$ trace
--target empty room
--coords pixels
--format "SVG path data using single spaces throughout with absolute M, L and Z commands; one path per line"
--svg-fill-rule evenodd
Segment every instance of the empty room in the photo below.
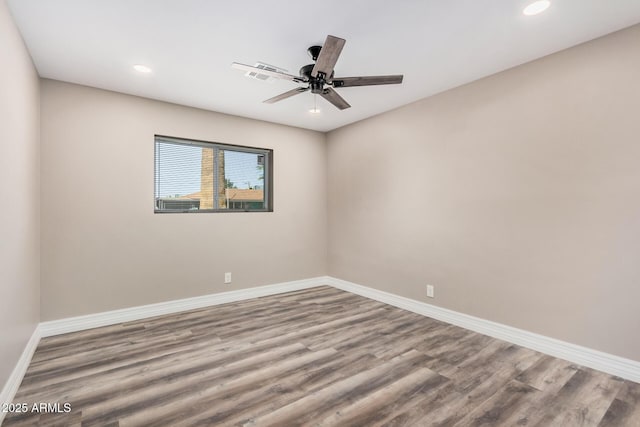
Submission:
M 438 0 L 293 2 L 169 0 L 0 0 L 0 368 L 0 426 L 640 426 L 640 1 L 636 0 Z

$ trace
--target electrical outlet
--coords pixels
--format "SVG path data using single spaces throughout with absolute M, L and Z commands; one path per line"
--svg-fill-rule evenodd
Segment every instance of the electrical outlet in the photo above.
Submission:
M 231 283 L 232 281 L 232 273 L 230 272 L 226 272 L 224 276 L 224 283 L 227 284 Z
M 434 298 L 434 286 L 432 285 L 428 285 L 426 286 L 427 292 L 427 297 L 432 298 Z

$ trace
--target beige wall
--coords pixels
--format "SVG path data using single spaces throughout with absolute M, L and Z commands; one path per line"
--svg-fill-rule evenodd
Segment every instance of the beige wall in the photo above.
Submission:
M 49 320 L 316 276 L 326 274 L 326 137 L 320 133 L 200 110 L 56 81 L 42 80 L 41 84 L 42 146 L 42 319 Z M 274 213 L 153 214 L 153 178 L 154 134 L 165 135 L 274 149 Z M 233 273 L 233 284 L 223 285 L 224 274 L 227 270 Z
M 335 131 L 328 134 L 329 274 L 343 279 L 640 361 L 640 189 L 640 25 L 611 35 Z M 436 299 L 426 299 L 425 284 L 435 284 Z
M 14 25 L 4 0 L 0 0 L 0 198 L 2 205 L 0 209 L 0 389 L 3 387 L 39 320 L 40 243 L 39 134 L 39 83 L 37 74 L 19 33 Z

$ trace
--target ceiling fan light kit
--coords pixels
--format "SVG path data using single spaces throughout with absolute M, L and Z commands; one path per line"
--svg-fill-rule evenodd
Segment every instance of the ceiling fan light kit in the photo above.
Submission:
M 346 41 L 338 37 L 328 35 L 323 46 L 312 46 L 306 49 L 315 63 L 302 66 L 297 76 L 277 71 L 270 71 L 234 62 L 231 67 L 244 71 L 256 72 L 271 77 L 287 80 L 297 83 L 307 84 L 307 87 L 299 87 L 263 101 L 264 103 L 271 104 L 304 92 L 310 91 L 314 94 L 320 95 L 341 111 L 351 106 L 332 88 L 359 86 L 398 84 L 402 83 L 403 75 L 344 77 L 334 77 L 334 68 Z M 318 108 L 314 108 L 314 112 L 318 112 Z

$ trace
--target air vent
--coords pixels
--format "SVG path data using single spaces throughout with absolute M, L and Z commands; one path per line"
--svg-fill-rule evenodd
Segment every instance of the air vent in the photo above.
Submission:
M 277 79 L 267 75 L 258 72 L 250 71 L 245 73 L 245 76 L 251 78 L 264 81 L 268 81 L 270 82 Z M 259 62 L 258 61 L 255 65 L 254 64 L 255 68 L 263 69 L 268 71 L 277 72 L 287 73 L 287 70 L 271 65 Z

